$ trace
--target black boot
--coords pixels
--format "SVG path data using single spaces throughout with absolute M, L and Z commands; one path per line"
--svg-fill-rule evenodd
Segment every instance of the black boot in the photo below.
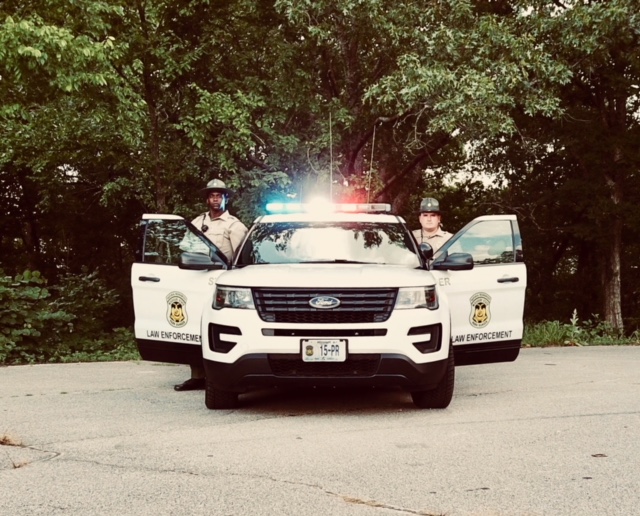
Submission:
M 205 388 L 205 378 L 191 378 L 180 384 L 174 385 L 174 390 L 179 391 L 201 390 Z

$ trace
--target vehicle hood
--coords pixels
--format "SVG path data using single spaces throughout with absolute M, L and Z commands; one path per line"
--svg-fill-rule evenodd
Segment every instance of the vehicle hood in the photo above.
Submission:
M 435 279 L 429 271 L 411 268 L 404 266 L 369 264 L 332 264 L 272 264 L 252 265 L 239 269 L 230 270 L 220 275 L 216 282 L 221 285 L 247 287 L 321 288 L 365 288 L 427 286 L 435 284 Z

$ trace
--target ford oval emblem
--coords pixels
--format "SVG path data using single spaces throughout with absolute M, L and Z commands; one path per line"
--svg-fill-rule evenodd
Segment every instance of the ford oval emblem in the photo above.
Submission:
M 328 296 L 318 296 L 313 298 L 309 301 L 309 305 L 314 308 L 319 309 L 331 309 L 336 308 L 341 304 L 340 300 L 334 297 Z

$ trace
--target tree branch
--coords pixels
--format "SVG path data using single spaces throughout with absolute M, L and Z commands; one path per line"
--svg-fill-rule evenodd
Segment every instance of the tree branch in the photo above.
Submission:
M 435 144 L 434 146 L 427 146 L 405 167 L 398 173 L 393 176 L 387 183 L 380 192 L 376 194 L 375 199 L 379 201 L 402 179 L 409 175 L 419 164 L 429 157 L 443 148 L 451 142 L 452 138 L 450 134 L 443 134 Z
M 389 117 L 378 117 L 374 122 L 372 128 L 362 135 L 362 136 L 351 153 L 348 163 L 348 170 L 350 171 L 354 169 L 356 160 L 362 149 L 373 136 L 375 128 L 378 124 L 385 124 L 394 122 L 410 114 L 410 112 L 406 112 L 404 113 Z

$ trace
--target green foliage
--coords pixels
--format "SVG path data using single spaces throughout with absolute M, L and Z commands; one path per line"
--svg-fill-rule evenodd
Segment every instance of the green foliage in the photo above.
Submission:
M 48 300 L 51 295 L 39 273 L 27 271 L 14 277 L 6 276 L 0 269 L 0 363 L 19 363 L 44 360 L 47 356 L 47 348 L 52 336 L 63 333 L 67 330 L 67 325 L 71 319 L 70 315 L 50 307 Z
M 119 296 L 114 290 L 107 288 L 103 279 L 95 271 L 90 273 L 72 274 L 63 275 L 55 289 L 55 298 L 51 305 L 61 311 L 72 315 L 68 323 L 68 332 L 61 338 L 56 350 L 48 361 L 77 361 L 125 359 L 137 357 L 137 351 L 131 330 L 120 328 L 112 329 L 117 320 L 116 316 L 120 306 Z
M 71 349 L 67 354 L 62 354 L 57 357 L 57 361 L 65 363 L 73 362 L 125 361 L 141 360 L 132 330 L 128 328 L 116 328 L 110 333 L 103 332 L 100 338 L 86 341 L 81 348 L 75 350 Z
M 59 272 L 95 271 L 123 299 L 131 294 L 128 276 L 136 244 L 136 226 L 143 211 L 178 213 L 190 217 L 204 208 L 197 192 L 212 177 L 220 177 L 236 190 L 231 210 L 249 224 L 267 199 L 296 195 L 296 199 L 331 192 L 335 199 L 391 201 L 415 228 L 415 207 L 422 196 L 435 195 L 446 205 L 445 229 L 455 231 L 474 216 L 487 213 L 518 213 L 529 273 L 527 309 L 533 321 L 567 318 L 575 307 L 584 314 L 603 304 L 602 259 L 613 246 L 611 219 L 625 225 L 621 267 L 623 312 L 628 323 L 640 327 L 640 276 L 636 275 L 640 221 L 639 145 L 640 18 L 635 0 L 580 1 L 512 0 L 452 0 L 399 2 L 392 0 L 225 0 L 156 0 L 145 2 L 98 0 L 6 0 L 0 3 L 0 198 L 5 216 L 0 218 L 0 264 L 11 276 L 24 269 L 38 270 L 63 292 L 51 288 L 51 301 L 63 303 L 64 293 L 75 289 Z M 73 339 L 131 324 L 132 310 L 102 310 L 92 323 L 73 308 L 90 309 L 87 299 L 55 308 L 71 319 L 57 322 L 67 333 L 65 355 Z M 16 337 L 31 342 L 35 337 L 16 318 Z M 462 186 L 453 186 L 462 169 L 472 176 Z M 594 283 L 592 296 L 579 296 L 586 283 Z
M 398 111 L 420 111 L 431 120 L 427 129 L 430 133 L 459 131 L 459 137 L 476 140 L 492 134 L 509 134 L 517 130 L 512 112 L 518 107 L 528 114 L 556 115 L 561 112 L 555 90 L 570 80 L 569 66 L 557 61 L 531 34 L 531 27 L 526 24 L 526 18 L 498 16 L 490 12 L 480 13 L 474 9 L 474 1 L 449 0 L 440 3 L 440 9 L 427 9 L 412 14 L 413 18 L 399 18 L 393 21 L 396 32 L 402 31 L 405 35 L 398 42 L 402 47 L 398 67 L 372 87 L 365 96 L 368 100 L 380 102 Z
M 593 346 L 616 345 L 640 345 L 640 334 L 635 332 L 629 336 L 625 336 L 605 322 L 601 321 L 597 315 L 593 315 L 591 320 L 581 321 L 575 309 L 569 322 L 563 323 L 559 321 L 545 321 L 538 323 L 526 324 L 523 339 L 523 347 L 569 346 Z
M 46 282 L 38 272 L 27 271 L 12 278 L 3 274 L 0 280 L 0 364 L 42 363 L 47 362 L 132 359 L 138 357 L 131 329 L 120 328 L 109 330 L 109 313 L 118 305 L 118 297 L 114 291 L 107 289 L 95 273 L 65 276 L 60 284 L 50 290 L 45 287 Z
M 51 304 L 53 308 L 73 315 L 68 325 L 69 332 L 82 339 L 94 337 L 102 331 L 105 321 L 111 319 L 111 313 L 118 305 L 119 297 L 115 291 L 108 289 L 96 271 L 89 273 L 85 271 L 80 274 L 64 274 L 58 280 L 58 284 L 52 288 L 55 294 L 54 299 Z

